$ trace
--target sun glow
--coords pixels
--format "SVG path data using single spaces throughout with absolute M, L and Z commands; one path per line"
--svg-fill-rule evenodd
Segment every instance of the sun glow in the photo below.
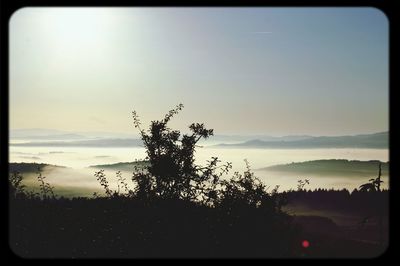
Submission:
M 90 46 L 99 44 L 99 41 L 104 41 L 108 39 L 108 29 L 111 25 L 113 21 L 112 11 L 104 9 L 83 8 L 85 9 L 58 9 L 53 12 L 49 12 L 46 14 L 52 18 L 46 18 L 47 21 L 52 21 L 52 25 L 47 25 L 49 36 L 55 41 L 65 45 L 66 44 L 74 45 L 77 39 L 79 45 L 86 45 Z

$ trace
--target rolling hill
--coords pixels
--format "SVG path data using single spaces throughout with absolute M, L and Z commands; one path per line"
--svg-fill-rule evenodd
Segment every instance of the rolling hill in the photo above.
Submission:
M 376 177 L 378 174 L 378 169 L 379 161 L 374 160 L 368 161 L 349 160 L 341 159 L 331 159 L 329 160 L 318 160 L 277 165 L 272 166 L 259 169 L 257 170 L 267 171 L 271 171 L 285 173 L 295 173 L 308 174 L 344 176 L 352 176 L 350 175 L 365 176 Z M 382 175 L 388 176 L 389 171 L 389 162 L 382 162 Z
M 96 165 L 88 166 L 91 168 L 104 169 L 108 169 L 118 171 L 133 171 L 135 166 L 139 166 L 139 167 L 148 165 L 148 162 L 144 161 L 138 161 L 136 162 L 121 162 L 112 164 L 108 164 Z

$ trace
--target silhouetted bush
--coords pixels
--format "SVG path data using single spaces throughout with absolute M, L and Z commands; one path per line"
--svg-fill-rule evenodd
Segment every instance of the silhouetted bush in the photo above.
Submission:
M 189 126 L 191 134 L 182 134 L 177 130 L 173 130 L 168 127 L 168 122 L 184 107 L 181 103 L 176 108 L 168 112 L 162 120 L 156 121 L 152 121 L 149 129 L 147 132 L 140 127 L 141 123 L 136 112 L 132 112 L 135 127 L 139 129 L 140 134 L 146 149 L 147 157 L 145 160 L 149 162 L 144 171 L 140 171 L 134 174 L 133 179 L 137 185 L 136 192 L 138 196 L 147 198 L 152 197 L 159 197 L 165 199 L 180 199 L 194 201 L 202 200 L 210 204 L 216 200 L 216 187 L 219 182 L 220 174 L 216 174 L 218 159 L 214 157 L 205 168 L 195 164 L 194 159 L 195 148 L 197 144 L 202 138 L 206 139 L 213 135 L 213 130 L 204 128 L 204 124 L 194 123 Z M 223 172 L 227 172 L 232 165 L 228 164 L 223 166 Z
M 11 197 L 17 197 L 22 194 L 24 194 L 24 190 L 25 186 L 21 183 L 23 178 L 23 177 L 19 172 L 15 172 L 11 174 L 9 181 L 9 193 Z
M 138 129 L 146 149 L 147 155 L 146 159 L 149 163 L 143 171 L 134 172 L 133 180 L 136 184 L 136 196 L 147 199 L 158 197 L 165 199 L 179 199 L 197 202 L 209 206 L 245 205 L 247 207 L 260 208 L 258 207 L 268 208 L 272 211 L 280 211 L 285 201 L 276 199 L 276 193 L 267 193 L 265 185 L 252 173 L 248 162 L 246 161 L 247 170 L 242 174 L 236 172 L 230 180 L 221 180 L 222 175 L 227 175 L 232 166 L 230 162 L 219 166 L 220 160 L 213 156 L 206 166 L 195 165 L 194 158 L 196 145 L 202 138 L 206 139 L 213 135 L 213 130 L 204 128 L 204 124 L 194 123 L 189 126 L 191 134 L 182 134 L 177 130 L 172 130 L 167 125 L 170 120 L 183 109 L 183 105 L 179 104 L 176 108 L 168 112 L 161 121 L 152 121 L 148 131 L 142 129 L 139 117 L 135 111 L 133 112 L 134 126 Z

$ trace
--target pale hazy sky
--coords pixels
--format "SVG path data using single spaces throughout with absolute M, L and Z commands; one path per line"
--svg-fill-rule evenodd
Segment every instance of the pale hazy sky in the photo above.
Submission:
M 182 130 L 192 122 L 205 122 L 207 127 L 214 128 L 216 134 L 258 134 L 281 135 L 295 134 L 334 135 L 366 133 L 388 130 L 388 20 L 380 10 L 370 8 L 69 8 L 23 8 L 14 13 L 10 21 L 10 128 L 46 128 L 75 131 L 135 132 L 132 125 L 131 110 L 137 110 L 145 126 L 151 120 L 158 119 L 178 103 L 183 103 L 186 107 L 171 125 Z

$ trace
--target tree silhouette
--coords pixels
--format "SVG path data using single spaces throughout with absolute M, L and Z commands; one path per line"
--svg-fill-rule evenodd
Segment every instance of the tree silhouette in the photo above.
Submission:
M 189 126 L 191 134 L 185 134 L 181 135 L 180 131 L 170 129 L 167 125 L 170 120 L 183 109 L 183 104 L 178 104 L 176 108 L 169 111 L 162 120 L 152 121 L 149 129 L 147 132 L 141 128 L 141 123 L 136 111 L 131 112 L 134 120 L 134 126 L 138 129 L 146 149 L 147 155 L 146 159 L 149 163 L 145 168 L 134 172 L 133 179 L 137 186 L 135 191 L 138 196 L 142 197 L 151 198 L 158 197 L 166 199 L 182 199 L 194 201 L 202 199 L 208 203 L 215 201 L 216 194 L 215 189 L 218 184 L 221 173 L 226 173 L 231 168 L 231 164 L 227 163 L 226 165 L 218 166 L 219 160 L 213 156 L 205 167 L 195 164 L 194 159 L 195 150 L 198 142 L 202 139 L 206 139 L 213 135 L 213 130 L 205 128 L 204 124 L 194 123 Z M 221 171 L 217 173 L 219 167 Z
M 9 192 L 10 196 L 15 198 L 22 197 L 25 195 L 25 188 L 26 186 L 22 184 L 23 176 L 18 172 L 13 172 L 10 177 L 9 180 Z
M 224 188 L 222 194 L 222 205 L 243 205 L 253 207 L 259 207 L 263 205 L 266 201 L 270 200 L 268 193 L 266 193 L 266 187 L 254 174 L 251 170 L 249 162 L 245 159 L 246 169 L 242 175 L 235 171 L 233 178 L 229 180 L 222 181 Z
M 96 172 L 95 173 L 94 175 L 99 182 L 100 184 L 104 189 L 107 196 L 109 197 L 113 196 L 114 193 L 113 192 L 109 187 L 109 186 L 108 182 L 104 173 L 104 170 L 100 170 Z
M 378 220 L 379 234 L 379 240 L 380 246 L 384 244 L 383 216 L 384 217 L 386 213 L 384 206 L 378 201 L 373 201 L 371 204 L 372 209 L 370 216 L 376 216 Z M 377 194 L 376 192 L 382 192 L 381 191 L 381 183 L 384 183 L 381 179 L 381 164 L 379 161 L 379 164 L 378 177 L 374 179 L 375 178 L 368 180 L 371 182 L 361 185 L 360 187 L 360 191 L 363 192 L 375 192 L 375 193 L 372 194 Z M 364 219 L 364 224 L 369 220 Z
M 374 179 L 375 178 L 368 180 L 371 182 L 363 184 L 360 187 L 360 191 L 369 191 L 373 192 L 376 191 L 380 192 L 381 190 L 380 185 L 381 187 L 381 183 L 385 182 L 381 180 L 381 163 L 379 163 L 379 166 L 378 177 Z
M 37 178 L 39 182 L 40 185 L 39 186 L 41 194 L 43 199 L 51 199 L 49 198 L 55 199 L 55 195 L 53 189 L 55 188 L 48 183 L 49 182 L 45 182 L 46 177 L 42 174 L 42 170 L 40 166 L 38 166 L 37 171 L 38 176 Z

